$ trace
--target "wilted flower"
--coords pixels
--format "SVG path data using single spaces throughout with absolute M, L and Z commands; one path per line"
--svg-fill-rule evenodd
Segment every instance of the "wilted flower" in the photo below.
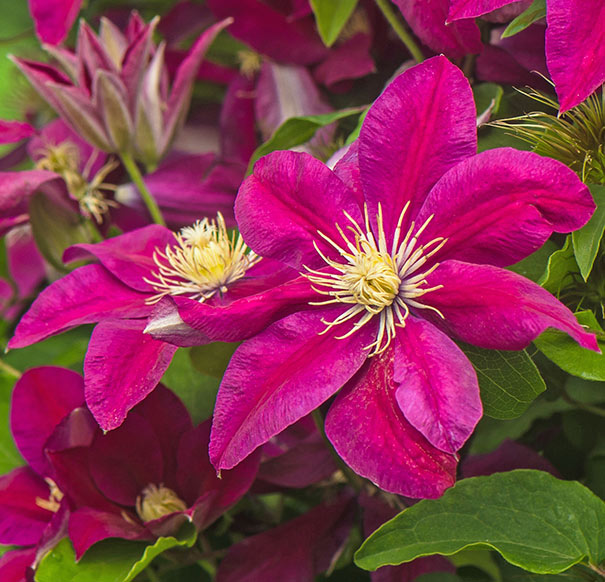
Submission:
M 74 130 L 94 146 L 106 152 L 132 156 L 149 166 L 155 166 L 168 149 L 187 114 L 195 75 L 207 48 L 216 36 L 230 21 L 225 20 L 212 26 L 201 35 L 179 67 L 170 92 L 168 85 L 168 74 L 164 61 L 164 44 L 154 46 L 153 37 L 158 18 L 145 25 L 137 13 L 133 11 L 125 35 L 107 18 L 102 18 L 98 37 L 83 20 L 80 25 L 75 53 L 48 45 L 44 48 L 59 63 L 59 67 L 14 57 L 15 62 L 40 94 Z
M 325 431 L 338 453 L 357 472 L 386 490 L 414 497 L 437 497 L 454 482 L 458 449 L 464 444 L 482 414 L 475 370 L 451 337 L 486 349 L 522 349 L 549 326 L 567 332 L 583 346 L 598 350 L 594 335 L 585 331 L 566 307 L 541 287 L 501 267 L 513 264 L 538 249 L 554 231 L 568 232 L 585 225 L 595 207 L 589 192 L 573 172 L 559 162 L 506 147 L 476 154 L 476 114 L 471 89 L 463 74 L 444 57 L 436 57 L 403 73 L 383 93 L 368 112 L 358 141 L 332 171 L 309 155 L 280 151 L 262 158 L 241 188 L 236 201 L 236 217 L 247 244 L 260 255 L 280 260 L 302 273 L 298 281 L 307 281 L 315 295 L 305 310 L 287 316 L 238 348 L 227 369 L 217 397 L 210 453 L 217 470 L 233 467 L 253 450 L 340 391 L 327 413 Z

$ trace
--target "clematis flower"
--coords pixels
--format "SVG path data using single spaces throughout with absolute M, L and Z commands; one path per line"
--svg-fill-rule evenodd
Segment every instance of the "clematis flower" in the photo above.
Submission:
M 219 32 L 229 24 L 228 20 L 213 25 L 200 36 L 176 73 L 172 89 L 168 92 L 167 74 L 164 63 L 164 45 L 155 46 L 152 39 L 157 23 L 157 18 L 145 26 L 137 13 L 133 11 L 125 35 L 110 21 L 103 17 L 98 37 L 83 20 L 80 25 L 76 53 L 46 45 L 47 52 L 59 62 L 59 67 L 18 58 L 13 60 L 40 94 L 74 130 L 95 147 L 106 152 L 132 155 L 149 166 L 155 166 L 170 146 L 188 111 L 194 78 L 207 48 Z
M 84 323 L 100 322 L 93 331 L 84 363 L 86 403 L 103 429 L 110 430 L 120 425 L 130 409 L 154 389 L 167 368 L 178 345 L 202 344 L 211 341 L 236 341 L 249 337 L 309 300 L 310 293 L 307 285 L 287 283 L 294 273 L 285 265 L 269 260 L 262 260 L 248 250 L 240 236 L 229 235 L 221 214 L 214 220 L 204 219 L 176 234 L 164 227 L 151 225 L 96 244 L 77 244 L 65 252 L 66 261 L 95 257 L 100 263 L 80 267 L 52 284 L 41 293 L 21 320 L 8 347 L 12 349 L 25 346 Z M 190 334 L 181 341 L 181 334 L 159 333 L 181 323 Z M 171 319 L 165 312 L 166 305 L 178 307 L 178 312 Z M 157 318 L 148 325 L 147 318 L 157 312 Z M 184 325 L 192 321 L 195 329 Z M 163 341 L 165 335 L 172 343 Z
M 582 346 L 599 351 L 594 335 L 585 331 L 567 308 L 541 287 L 501 267 L 513 264 L 538 249 L 554 231 L 567 232 L 583 226 L 595 209 L 591 195 L 573 172 L 559 162 L 505 147 L 476 155 L 475 109 L 471 89 L 463 74 L 444 57 L 435 57 L 403 73 L 387 88 L 370 109 L 357 142 L 332 170 L 304 153 L 276 152 L 261 159 L 241 188 L 236 201 L 236 217 L 245 240 L 257 254 L 284 262 L 301 273 L 297 281 L 306 281 L 315 295 L 306 309 L 291 314 L 242 344 L 231 359 L 218 393 L 210 449 L 211 458 L 217 470 L 232 468 L 260 445 L 337 394 L 326 415 L 325 432 L 338 453 L 357 472 L 385 490 L 413 497 L 437 497 L 454 482 L 458 449 L 464 444 L 482 414 L 475 370 L 453 339 L 490 349 L 521 350 L 549 326 L 566 332 Z
M 54 45 L 61 43 L 67 35 L 76 18 L 82 4 L 82 0 L 29 0 L 29 9 L 35 24 L 36 33 L 38 37 L 42 42 Z
M 546 16 L 547 26 L 545 38 L 546 61 L 550 75 L 555 85 L 562 113 L 581 103 L 605 82 L 605 45 L 602 38 L 602 32 L 605 27 L 605 5 L 599 0 L 548 0 L 546 8 Z M 500 7 L 511 4 L 511 0 L 450 0 L 450 8 L 448 20 L 455 23 L 461 19 L 473 18 Z

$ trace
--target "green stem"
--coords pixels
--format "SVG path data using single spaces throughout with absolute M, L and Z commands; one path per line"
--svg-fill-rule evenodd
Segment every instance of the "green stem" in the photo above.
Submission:
M 395 12 L 392 8 L 388 0 L 375 0 L 377 5 L 398 36 L 407 48 L 418 64 L 424 60 L 424 56 L 416 43 L 398 18 Z
M 135 161 L 129 153 L 121 153 L 120 156 L 123 164 L 132 180 L 137 187 L 146 206 L 154 222 L 161 225 L 166 226 L 166 224 L 162 216 L 160 209 L 152 195 L 144 183 L 142 175 Z
M 324 419 L 319 409 L 315 409 L 312 413 L 313 419 L 324 441 L 336 463 L 344 475 L 351 486 L 357 493 L 361 492 L 363 483 L 361 478 L 354 472 L 350 468 L 337 453 L 332 444 L 327 437 L 324 426 Z
M 571 397 L 567 392 L 563 391 L 562 395 L 564 400 L 569 403 L 581 409 L 594 414 L 605 417 L 605 410 L 597 406 L 595 406 L 578 401 Z
M 0 38 L 0 45 L 8 45 L 13 44 L 21 40 L 34 36 L 34 27 L 25 30 L 11 37 Z
M 0 370 L 1 370 L 18 379 L 23 375 L 20 371 L 13 367 L 8 364 L 1 359 L 0 360 Z

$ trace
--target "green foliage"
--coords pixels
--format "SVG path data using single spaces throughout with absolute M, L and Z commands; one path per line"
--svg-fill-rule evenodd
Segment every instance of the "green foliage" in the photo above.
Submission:
M 537 368 L 528 355 L 526 351 L 506 351 L 488 350 L 468 345 L 464 345 L 463 350 L 476 369 L 485 414 L 494 418 L 503 419 L 515 418 L 521 415 L 538 395 L 545 390 L 546 386 Z
M 549 239 L 541 248 L 521 261 L 507 268 L 535 282 L 539 282 L 545 272 L 547 265 L 552 254 L 559 250 L 556 244 Z
M 605 557 L 605 503 L 579 483 L 558 480 L 548 473 L 530 470 L 517 470 L 511 472 L 467 479 L 459 482 L 439 499 L 422 501 L 410 507 L 382 526 L 366 540 L 356 555 L 356 563 L 364 569 L 375 569 L 383 565 L 407 562 L 421 556 L 436 554 L 450 555 L 466 547 L 487 547 L 495 549 L 509 562 L 531 572 L 546 574 L 561 573 L 580 561 L 598 565 Z
M 15 381 L 15 377 L 8 374 L 4 371 L 0 369 L 0 474 L 5 474 L 24 463 L 15 446 L 10 429 L 9 423 L 10 413 L 10 402 L 12 390 Z
M 590 189 L 597 205 L 597 207 L 592 217 L 586 225 L 572 234 L 574 254 L 584 281 L 587 281 L 592 269 L 598 252 L 605 227 L 605 186 L 601 185 L 591 185 Z
M 141 542 L 113 539 L 104 540 L 91 547 L 79 562 L 75 562 L 75 554 L 70 542 L 65 538 L 42 559 L 35 576 L 36 582 L 114 582 L 130 582 L 140 573 L 160 554 L 170 549 L 192 547 L 196 540 L 197 535 L 194 524 L 186 523 L 175 538 L 171 536 L 158 538 L 154 544 L 147 545 Z
M 477 118 L 483 123 L 489 119 L 490 117 L 498 112 L 503 96 L 503 90 L 501 86 L 494 83 L 483 83 L 473 86 L 473 92 L 477 114 Z
M 272 136 L 264 143 L 255 150 L 250 160 L 247 173 L 250 174 L 256 161 L 263 156 L 273 151 L 282 150 L 286 150 L 305 143 L 311 139 L 319 129 L 344 118 L 355 115 L 359 115 L 366 108 L 360 107 L 355 107 L 326 114 L 294 117 L 288 119 L 276 129 Z
M 546 16 L 546 0 L 534 0 L 532 4 L 521 14 L 514 19 L 507 27 L 502 34 L 502 38 L 510 37 L 515 35 L 529 27 L 530 25 Z
M 589 380 L 605 381 L 605 333 L 591 311 L 583 311 L 576 314 L 579 323 L 597 334 L 598 343 L 602 353 L 598 353 L 581 347 L 568 335 L 558 330 L 550 329 L 541 334 L 534 342 L 540 351 L 558 366 L 570 374 Z
M 325 45 L 329 47 L 336 41 L 339 35 L 355 9 L 358 0 L 309 0 L 316 20 L 319 33 Z
M 553 294 L 559 295 L 566 286 L 573 282 L 573 274 L 579 271 L 574 255 L 571 236 L 568 236 L 563 247 L 552 254 L 549 258 L 544 272 L 538 283 Z

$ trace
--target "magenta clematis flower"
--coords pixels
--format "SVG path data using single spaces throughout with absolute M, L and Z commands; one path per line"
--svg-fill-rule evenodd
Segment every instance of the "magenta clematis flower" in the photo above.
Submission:
M 30 12 L 35 24 L 36 33 L 39 39 L 44 43 L 55 45 L 61 43 L 67 35 L 76 18 L 82 4 L 82 0 L 29 0 L 29 6 Z
M 358 141 L 333 170 L 304 153 L 276 152 L 260 160 L 241 188 L 236 201 L 236 215 L 243 235 L 255 253 L 285 262 L 302 273 L 294 282 L 306 281 L 315 295 L 306 309 L 285 317 L 239 347 L 226 371 L 217 399 L 210 449 L 211 460 L 218 470 L 233 467 L 264 442 L 338 393 L 326 416 L 325 431 L 338 453 L 357 472 L 385 490 L 413 497 L 436 497 L 455 481 L 456 454 L 482 415 L 475 370 L 452 338 L 490 349 L 521 350 L 549 326 L 567 332 L 583 347 L 598 350 L 594 335 L 583 330 L 569 310 L 541 287 L 501 267 L 517 262 L 540 247 L 553 231 L 568 232 L 585 224 L 595 208 L 589 192 L 573 172 L 557 161 L 508 148 L 495 149 L 476 155 L 475 111 L 471 88 L 462 73 L 444 57 L 435 57 L 401 74 L 370 108 Z
M 547 23 L 545 47 L 547 65 L 559 99 L 560 111 L 564 112 L 581 103 L 605 82 L 605 45 L 602 32 L 605 28 L 605 5 L 599 0 L 548 0 L 546 8 L 546 17 Z M 482 15 L 500 7 L 511 4 L 511 0 L 450 0 L 449 22 L 454 22 Z
M 108 19 L 102 19 L 101 29 L 98 37 L 83 20 L 80 26 L 75 54 L 57 47 L 45 46 L 47 52 L 59 62 L 59 67 L 18 58 L 13 60 L 39 93 L 76 132 L 94 146 L 106 152 L 132 155 L 149 166 L 155 166 L 170 146 L 188 111 L 194 79 L 205 52 L 218 33 L 229 24 L 228 20 L 213 25 L 200 36 L 179 68 L 169 93 L 164 59 L 164 45 L 155 46 L 152 39 L 157 23 L 157 18 L 145 26 L 137 12 L 132 12 L 125 35 Z
M 50 285 L 39 295 L 20 322 L 8 347 L 12 349 L 26 346 L 81 324 L 100 322 L 93 331 L 84 363 L 86 403 L 103 429 L 110 430 L 120 425 L 131 408 L 145 397 L 156 386 L 169 364 L 178 345 L 202 344 L 211 341 L 237 341 L 255 334 L 272 322 L 306 303 L 311 295 L 306 285 L 288 283 L 294 272 L 283 264 L 248 253 L 242 239 L 228 233 L 221 215 L 215 220 L 202 220 L 176 234 L 161 226 L 151 225 L 93 245 L 79 244 L 67 250 L 64 257 L 67 261 L 93 257 L 101 263 L 83 266 Z M 165 315 L 168 307 L 175 307 L 173 316 Z M 147 318 L 156 313 L 157 317 L 148 325 Z M 183 325 L 191 321 L 195 330 Z M 172 333 L 175 325 L 179 333 Z

